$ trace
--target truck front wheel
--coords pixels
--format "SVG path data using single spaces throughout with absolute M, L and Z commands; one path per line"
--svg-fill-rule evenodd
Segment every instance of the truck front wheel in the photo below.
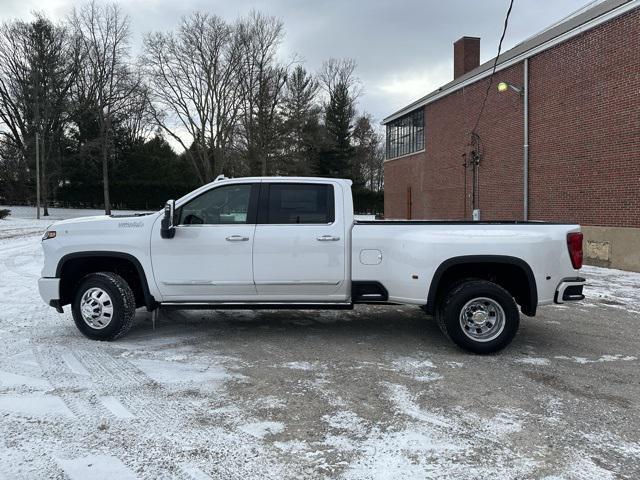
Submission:
M 479 354 L 484 354 L 496 352 L 507 346 L 513 339 L 519 327 L 519 314 L 518 307 L 510 293 L 500 286 L 492 282 L 483 280 L 472 280 L 453 287 L 444 298 L 436 314 L 438 324 L 443 333 L 461 348 Z
M 83 278 L 76 291 L 72 307 L 72 312 L 75 323 L 79 330 L 87 337 L 94 340 L 113 340 L 124 335 L 131 327 L 135 313 L 136 304 L 133 292 L 128 284 L 121 276 L 111 272 L 100 272 L 90 274 Z

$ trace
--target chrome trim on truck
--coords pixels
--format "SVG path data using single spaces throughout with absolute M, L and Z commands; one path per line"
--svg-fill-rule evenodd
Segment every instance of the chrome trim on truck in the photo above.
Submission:
M 570 301 L 577 301 L 582 300 L 586 297 L 582 294 L 583 287 L 586 283 L 585 279 L 581 277 L 577 277 L 575 278 L 566 278 L 561 281 L 556 289 L 554 300 L 555 303 L 560 304 Z M 573 287 L 580 287 L 578 288 L 571 288 Z

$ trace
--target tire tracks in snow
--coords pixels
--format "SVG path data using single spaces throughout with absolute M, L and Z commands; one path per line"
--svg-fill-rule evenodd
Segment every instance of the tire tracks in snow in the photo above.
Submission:
M 4 261 L 4 265 L 8 270 L 17 275 L 23 277 L 36 279 L 40 276 L 30 271 L 25 270 L 24 267 L 29 266 L 34 264 L 37 257 L 37 253 L 20 253 L 22 254 L 13 255 Z M 18 264 L 18 259 L 26 257 L 30 259 L 30 261 L 23 263 Z

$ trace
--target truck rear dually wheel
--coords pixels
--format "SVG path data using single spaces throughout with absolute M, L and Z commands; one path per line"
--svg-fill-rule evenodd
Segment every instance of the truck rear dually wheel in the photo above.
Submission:
M 88 275 L 82 279 L 76 291 L 72 307 L 72 314 L 77 327 L 86 337 L 96 340 L 113 340 L 122 336 L 130 329 L 135 313 L 136 304 L 133 292 L 128 284 L 121 276 L 111 272 L 96 272 Z
M 445 335 L 463 349 L 480 354 L 492 353 L 500 350 L 508 345 L 513 339 L 519 327 L 519 314 L 518 307 L 510 293 L 501 286 L 487 280 L 472 280 L 464 283 L 455 285 L 446 295 L 436 312 L 436 316 L 439 326 Z

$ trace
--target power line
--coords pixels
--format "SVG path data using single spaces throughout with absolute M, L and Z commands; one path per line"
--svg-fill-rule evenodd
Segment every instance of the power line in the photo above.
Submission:
M 501 51 L 503 42 L 506 32 L 510 15 L 512 10 L 513 4 L 513 0 L 510 0 L 509 8 L 508 8 L 505 19 L 502 34 L 499 41 L 498 50 L 497 54 L 495 58 L 492 70 L 487 87 L 478 116 L 473 129 L 472 130 L 472 135 L 477 135 L 476 131 L 480 122 L 486 103 L 492 84 L 497 65 Z
M 493 66 L 489 80 L 477 119 L 471 132 L 471 140 L 469 146 L 471 148 L 470 155 L 470 165 L 465 157 L 464 165 L 465 171 L 465 217 L 466 215 L 466 169 L 471 165 L 472 171 L 472 208 L 474 219 L 480 219 L 476 215 L 480 208 L 480 191 L 479 168 L 483 150 L 481 136 L 476 132 L 485 108 L 487 99 L 493 82 L 493 78 L 496 70 L 508 24 L 513 5 L 513 0 L 510 1 L 504 22 L 503 30 L 499 41 L 497 54 L 494 61 Z

